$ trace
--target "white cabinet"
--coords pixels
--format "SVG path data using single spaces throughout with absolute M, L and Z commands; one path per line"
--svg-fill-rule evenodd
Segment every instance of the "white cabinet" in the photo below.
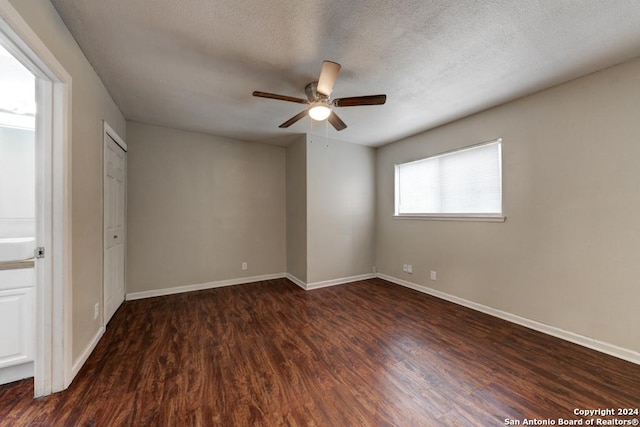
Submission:
M 34 330 L 33 319 L 34 315 L 33 302 L 33 288 L 20 288 L 9 290 L 0 290 L 0 368 L 4 368 L 10 366 L 32 361 L 33 359 L 33 341 Z
M 35 340 L 35 271 L 32 267 L 26 269 L 0 270 L 0 384 L 9 382 L 33 376 L 33 367 Z

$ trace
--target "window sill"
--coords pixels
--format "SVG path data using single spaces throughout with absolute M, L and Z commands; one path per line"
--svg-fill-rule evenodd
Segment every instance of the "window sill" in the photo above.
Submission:
M 492 215 L 424 215 L 416 214 L 414 215 L 394 215 L 393 218 L 396 219 L 427 220 L 445 221 L 490 222 L 506 222 L 506 216 Z

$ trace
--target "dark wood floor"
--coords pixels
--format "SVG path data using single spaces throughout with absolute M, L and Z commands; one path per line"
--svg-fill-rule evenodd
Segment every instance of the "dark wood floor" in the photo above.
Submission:
M 378 279 L 306 292 L 284 279 L 183 294 L 126 302 L 115 315 L 100 343 L 67 391 L 33 401 L 32 381 L 23 381 L 0 387 L 0 426 L 186 426 L 195 425 L 250 426 L 306 425 L 313 426 L 478 426 L 505 425 L 505 419 L 572 419 L 574 409 L 640 407 L 640 367 Z

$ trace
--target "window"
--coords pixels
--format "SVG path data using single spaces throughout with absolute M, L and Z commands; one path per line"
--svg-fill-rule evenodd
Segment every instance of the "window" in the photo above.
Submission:
M 502 212 L 501 145 L 501 139 L 407 163 L 395 164 L 395 215 L 399 217 L 423 217 L 441 219 L 460 219 L 483 218 L 497 220 L 504 220 Z

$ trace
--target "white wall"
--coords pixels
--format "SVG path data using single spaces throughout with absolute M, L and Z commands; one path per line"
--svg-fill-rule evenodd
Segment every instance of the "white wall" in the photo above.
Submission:
M 591 338 L 639 352 L 640 298 L 640 215 L 640 58 L 380 148 L 377 159 L 377 265 L 381 273 L 413 282 L 462 298 Z M 457 222 L 393 219 L 394 164 L 493 139 L 503 137 L 503 180 L 505 223 Z M 413 275 L 402 272 L 402 263 L 413 263 Z M 429 280 L 429 270 L 437 270 L 438 281 Z
M 75 362 L 101 327 L 100 318 L 94 320 L 93 309 L 95 303 L 102 305 L 103 252 L 102 211 L 102 184 L 103 120 L 107 121 L 121 137 L 126 138 L 125 120 L 93 68 L 48 0 L 8 0 L 72 77 L 72 127 L 71 131 L 72 171 L 72 230 L 73 262 L 72 281 L 73 305 L 72 309 L 73 325 L 73 345 L 72 356 Z
M 345 278 L 372 273 L 375 255 L 375 152 L 373 148 L 344 142 L 313 135 L 307 135 L 307 284 Z
M 285 149 L 277 146 L 245 142 L 219 137 L 127 121 L 128 169 L 127 293 L 148 291 L 270 274 L 283 274 L 286 268 Z M 240 270 L 243 262 L 249 263 L 246 271 Z
M 307 279 L 307 158 L 306 137 L 302 134 L 297 141 L 291 142 L 286 148 L 286 231 L 287 273 L 306 283 Z

